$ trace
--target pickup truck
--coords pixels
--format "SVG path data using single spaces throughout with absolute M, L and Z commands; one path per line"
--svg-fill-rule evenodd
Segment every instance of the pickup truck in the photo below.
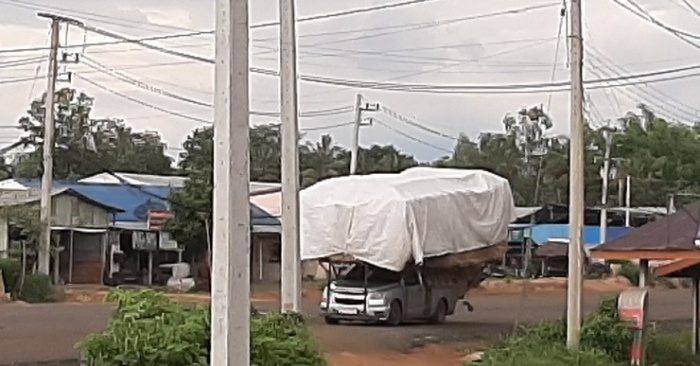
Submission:
M 463 299 L 468 288 L 464 284 L 463 271 L 440 270 L 407 266 L 402 272 L 395 272 L 362 263 L 356 263 L 348 271 L 329 283 L 324 290 L 320 306 L 327 324 L 337 324 L 342 321 L 356 321 L 382 323 L 393 326 L 409 321 L 427 321 L 438 324 L 445 322 L 447 316 L 454 314 L 457 304 Z M 473 311 L 472 305 L 465 301 L 468 310 Z

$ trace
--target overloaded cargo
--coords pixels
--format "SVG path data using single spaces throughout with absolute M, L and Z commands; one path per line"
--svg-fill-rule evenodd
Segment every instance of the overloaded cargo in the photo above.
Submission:
M 329 325 L 343 321 L 373 321 L 395 325 L 408 320 L 427 320 L 437 323 L 443 322 L 446 316 L 453 314 L 468 290 L 478 286 L 483 279 L 482 267 L 488 262 L 501 260 L 505 254 L 508 224 L 516 218 L 509 182 L 494 174 L 478 170 L 437 169 L 420 167 L 409 169 L 399 174 L 380 174 L 329 179 L 304 190 L 301 195 L 301 243 L 302 259 L 330 262 L 331 275 L 320 306 Z M 344 263 L 346 270 L 342 271 L 335 264 Z M 473 307 L 464 301 L 470 311 Z
M 401 271 L 407 263 L 429 264 L 428 258 L 433 258 L 438 266 L 467 265 L 502 257 L 509 223 L 515 219 L 515 211 L 509 183 L 506 179 L 485 171 L 416 167 L 399 174 L 380 174 L 332 178 L 301 191 L 301 253 L 304 260 L 345 256 L 393 271 Z

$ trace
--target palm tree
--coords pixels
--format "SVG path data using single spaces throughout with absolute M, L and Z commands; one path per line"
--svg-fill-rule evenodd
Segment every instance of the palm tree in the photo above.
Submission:
M 320 141 L 314 143 L 308 142 L 300 147 L 300 166 L 302 182 L 302 186 L 306 187 L 321 180 L 336 176 L 343 175 L 348 169 L 344 159 L 341 159 L 345 150 L 334 144 L 331 136 L 327 134 L 321 137 Z

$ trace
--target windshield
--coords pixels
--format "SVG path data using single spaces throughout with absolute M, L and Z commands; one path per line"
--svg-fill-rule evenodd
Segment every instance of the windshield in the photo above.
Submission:
M 341 276 L 340 276 L 339 280 L 343 281 L 364 283 L 364 269 L 367 268 L 368 273 L 367 282 L 373 284 L 390 284 L 400 282 L 401 276 L 400 272 L 395 272 L 380 268 L 371 266 L 353 265 L 348 272 Z

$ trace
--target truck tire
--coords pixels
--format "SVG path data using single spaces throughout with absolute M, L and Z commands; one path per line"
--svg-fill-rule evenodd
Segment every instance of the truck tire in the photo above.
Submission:
M 401 303 L 395 300 L 391 303 L 388 316 L 385 323 L 390 326 L 397 326 L 401 324 L 403 319 L 403 315 Z
M 445 323 L 448 310 L 447 301 L 444 299 L 440 299 L 436 307 L 436 309 L 433 315 L 430 320 L 431 323 L 436 324 L 441 324 Z
M 330 316 L 326 316 L 325 318 L 324 316 L 325 323 L 329 325 L 337 325 L 339 324 L 339 320 L 331 317 Z

